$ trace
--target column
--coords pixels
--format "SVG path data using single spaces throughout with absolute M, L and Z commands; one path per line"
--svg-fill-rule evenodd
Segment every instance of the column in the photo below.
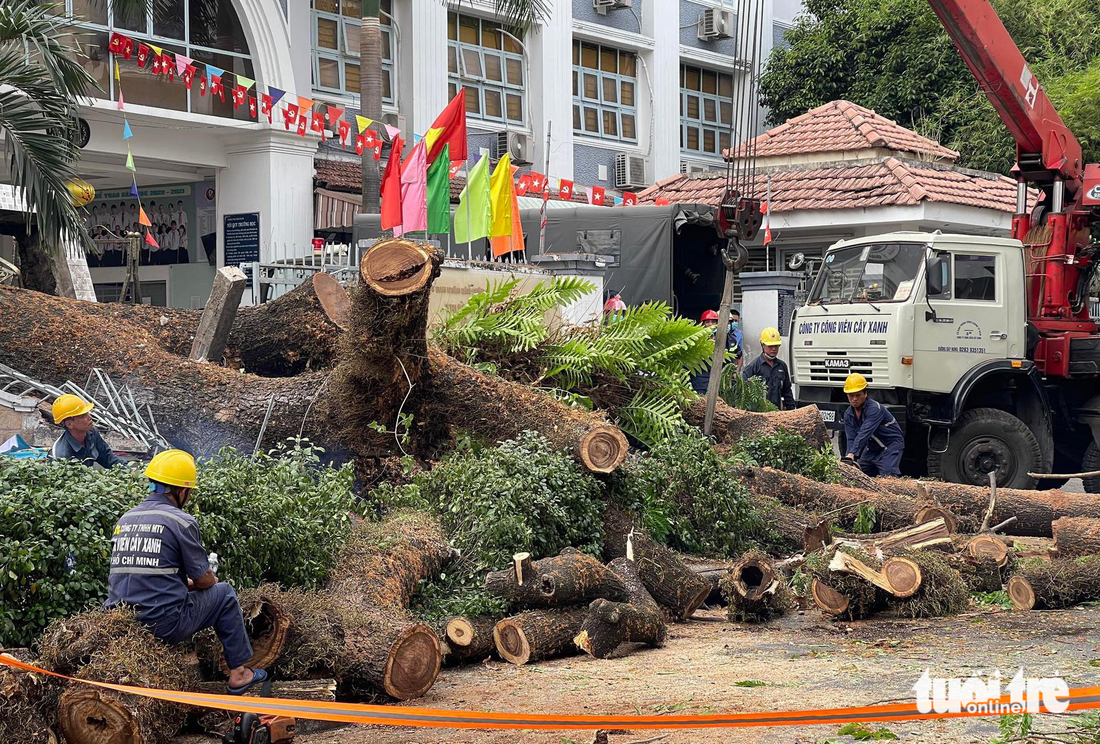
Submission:
M 680 12 L 678 0 L 647 0 L 646 22 L 653 25 L 649 31 L 653 36 L 655 47 L 652 54 L 649 73 L 652 79 L 653 92 L 651 104 L 653 108 L 656 125 L 652 134 L 651 165 L 651 176 L 654 182 L 679 174 L 680 152 L 680 97 L 679 24 Z
M 529 33 L 525 40 L 529 58 L 527 86 L 528 110 L 533 120 L 530 125 L 534 140 L 532 169 L 541 172 L 546 166 L 547 122 L 551 124 L 551 140 L 549 176 L 573 180 L 572 65 L 572 27 L 571 4 L 564 2 L 551 3 L 551 13 L 538 33 Z
M 412 101 L 399 101 L 402 112 L 407 118 L 408 138 L 414 133 L 423 135 L 448 102 L 447 75 L 447 5 L 436 0 L 411 0 L 411 24 L 402 25 L 400 41 L 403 48 L 397 57 L 406 64 L 397 74 L 412 74 Z

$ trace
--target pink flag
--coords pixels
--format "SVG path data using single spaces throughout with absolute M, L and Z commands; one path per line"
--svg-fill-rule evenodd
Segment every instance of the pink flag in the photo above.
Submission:
M 403 167 L 401 177 L 402 211 L 402 228 L 404 232 L 427 231 L 427 163 L 426 140 L 421 139 L 414 148 L 408 160 Z
M 179 75 L 183 75 L 188 66 L 193 62 L 192 58 L 182 55 L 177 53 L 175 59 L 177 71 Z

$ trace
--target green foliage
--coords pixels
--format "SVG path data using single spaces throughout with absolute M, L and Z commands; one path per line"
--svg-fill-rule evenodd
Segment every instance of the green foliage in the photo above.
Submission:
M 742 410 L 760 412 L 767 412 L 779 410 L 767 398 L 767 389 L 763 378 L 754 377 L 747 380 L 743 379 L 735 365 L 723 365 L 722 376 L 719 392 L 720 397 L 730 406 Z
M 808 477 L 821 482 L 830 483 L 839 482 L 839 468 L 837 459 L 830 446 L 814 449 L 799 433 L 780 427 L 774 432 L 740 440 L 738 447 L 748 457 L 757 464 Z
M 889 740 L 898 739 L 898 736 L 885 727 L 881 727 L 874 729 L 863 723 L 850 723 L 839 727 L 837 734 L 843 736 L 850 736 L 857 741 L 880 740 Z
M 707 440 L 698 435 L 683 435 L 660 443 L 614 475 L 610 481 L 612 498 L 621 505 L 638 515 L 644 528 L 656 539 L 682 551 L 710 555 L 738 556 L 755 543 L 765 544 L 771 539 L 767 529 L 751 507 L 749 495 L 735 475 L 726 467 Z
M 254 457 L 242 455 L 228 447 L 200 467 L 196 493 L 187 509 L 196 515 L 205 545 L 219 554 L 219 577 L 232 582 L 238 589 L 270 582 L 288 586 L 314 586 L 323 581 L 334 561 L 336 550 L 345 542 L 350 530 L 348 514 L 355 506 L 353 469 L 350 463 L 338 469 L 321 465 L 319 455 L 324 451 L 302 443 L 295 444 Z
M 544 437 L 527 431 L 515 440 L 508 440 L 495 447 L 456 453 L 430 471 L 415 474 L 412 484 L 396 487 L 385 483 L 366 497 L 379 508 L 414 507 L 438 514 L 454 546 L 461 551 L 461 558 L 449 568 L 449 575 L 442 584 L 425 592 L 418 602 L 442 613 L 439 602 L 432 599 L 457 599 L 459 603 L 485 601 L 477 591 L 486 571 L 506 567 L 515 552 L 527 551 L 536 559 L 556 554 L 568 546 L 597 555 L 601 551 L 603 502 L 600 486 L 593 476 L 579 471 L 568 454 L 554 451 Z M 462 589 L 456 597 L 447 596 Z
M 1032 731 L 1033 719 L 1031 714 L 1022 714 L 1018 715 L 1001 715 L 999 721 L 999 735 L 990 740 L 990 744 L 1004 744 L 1015 741 L 1026 741 Z
M 857 507 L 857 513 L 853 521 L 852 528 L 852 532 L 860 534 L 869 534 L 873 532 L 877 521 L 877 516 L 875 508 L 872 504 L 862 504 Z
M 45 461 L 15 460 L 0 456 L 0 646 L 29 646 L 51 621 L 86 609 L 105 600 L 113 527 L 120 515 L 143 499 L 149 482 L 130 469 L 91 469 L 73 461 Z
M 765 682 L 757 680 L 741 680 L 734 683 L 734 686 L 748 688 L 762 687 L 768 685 Z
M 926 0 L 806 0 L 805 12 L 784 36 L 791 47 L 773 52 L 761 81 L 762 102 L 769 108 L 771 123 L 778 123 L 832 100 L 843 99 L 874 109 L 880 114 L 938 139 L 961 153 L 960 164 L 1006 174 L 1016 158 L 1013 142 Z M 1082 142 L 1087 163 L 1100 159 L 1100 108 L 1096 106 L 1100 79 L 1100 6 L 1092 0 L 993 0 L 993 5 L 1024 56 L 1067 123 Z
M 146 498 L 148 481 L 131 468 L 92 469 L 71 461 L 25 461 L 0 457 L 0 645 L 23 646 L 31 644 L 51 620 L 76 614 L 106 600 L 112 529 L 123 513 Z M 206 549 L 219 553 L 219 578 L 231 580 L 238 589 L 272 580 L 287 585 L 312 585 L 322 580 L 348 531 L 347 512 L 353 505 L 351 468 L 319 467 L 315 449 L 295 447 L 280 456 L 265 454 L 254 460 L 225 450 L 214 463 L 200 465 L 198 486 L 189 507 L 197 516 Z
M 1006 591 L 1001 590 L 990 592 L 971 592 L 971 597 L 977 605 L 996 607 L 1011 609 L 1013 605 Z

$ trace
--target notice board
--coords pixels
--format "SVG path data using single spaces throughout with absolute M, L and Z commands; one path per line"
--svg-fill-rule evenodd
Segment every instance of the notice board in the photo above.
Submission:
M 225 261 L 225 266 L 239 266 L 244 272 L 248 279 L 247 287 L 252 287 L 252 263 L 260 261 L 260 213 L 225 214 L 223 223 Z

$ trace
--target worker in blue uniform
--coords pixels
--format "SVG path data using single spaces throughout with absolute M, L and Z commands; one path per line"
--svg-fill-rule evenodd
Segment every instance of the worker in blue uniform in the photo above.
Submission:
M 50 449 L 50 457 L 54 459 L 74 459 L 88 466 L 100 465 L 103 469 L 126 464 L 126 461 L 114 453 L 95 427 L 91 414 L 94 405 L 73 394 L 63 394 L 57 398 L 52 407 L 54 423 L 65 430 Z
M 193 456 L 180 450 L 168 450 L 155 456 L 144 472 L 152 483 L 147 498 L 120 518 L 113 531 L 107 607 L 123 604 L 136 609 L 137 619 L 149 628 L 154 636 L 168 643 L 183 643 L 200 630 L 213 627 L 223 647 L 229 672 L 228 693 L 239 694 L 268 678 L 264 669 L 248 669 L 245 665 L 253 654 L 239 603 L 232 586 L 220 582 L 210 567 L 195 518 L 183 510 L 195 485 L 197 470 Z
M 895 418 L 885 406 L 868 396 L 866 377 L 857 373 L 852 373 L 846 379 L 844 389 L 850 405 L 844 415 L 847 452 L 842 459 L 846 462 L 857 465 L 865 473 L 872 476 L 900 476 L 899 467 L 904 447 L 904 436 Z

